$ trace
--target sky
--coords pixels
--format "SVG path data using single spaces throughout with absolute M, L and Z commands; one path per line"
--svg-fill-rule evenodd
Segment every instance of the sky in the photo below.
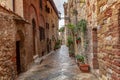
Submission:
M 66 0 L 54 0 L 55 3 L 58 10 L 59 11 L 61 12 L 61 16 L 64 16 L 64 12 L 63 3 L 68 1 Z M 64 26 L 64 20 L 63 19 L 59 21 L 59 28 Z

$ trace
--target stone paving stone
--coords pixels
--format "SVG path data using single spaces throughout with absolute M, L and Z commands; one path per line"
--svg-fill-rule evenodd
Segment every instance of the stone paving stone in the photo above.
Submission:
M 79 69 L 76 63 L 75 62 L 74 58 L 70 58 L 68 54 L 68 50 L 66 46 L 62 46 L 60 50 L 52 54 L 45 59 L 42 63 L 43 64 L 37 65 L 36 65 L 28 71 L 22 74 L 18 79 L 19 80 L 98 80 L 95 76 L 90 73 L 82 73 Z

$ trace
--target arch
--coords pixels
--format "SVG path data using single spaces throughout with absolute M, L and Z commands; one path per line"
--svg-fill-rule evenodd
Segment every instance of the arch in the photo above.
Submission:
M 34 18 L 36 22 L 37 25 L 38 21 L 37 11 L 34 5 L 32 3 L 29 7 L 29 13 L 30 21 Z M 32 13 L 32 14 L 31 15 L 31 13 Z
M 33 45 L 33 56 L 36 55 L 37 51 L 37 47 L 35 46 L 37 46 L 36 37 L 36 33 L 38 21 L 37 11 L 34 5 L 32 4 L 30 4 L 29 9 L 30 12 L 29 13 L 30 20 L 32 28 L 32 30 L 33 42 L 32 41 Z
M 16 46 L 16 63 L 17 73 L 20 74 L 20 73 L 25 71 L 26 67 L 25 66 L 26 62 L 25 64 L 25 54 L 26 56 L 25 51 L 25 45 L 24 47 L 25 36 L 22 30 L 18 30 L 17 33 Z

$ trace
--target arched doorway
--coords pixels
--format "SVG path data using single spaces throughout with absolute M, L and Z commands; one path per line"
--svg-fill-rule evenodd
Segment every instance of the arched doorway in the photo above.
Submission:
M 20 74 L 22 72 L 21 67 L 21 62 L 20 55 L 21 57 L 20 53 L 21 55 L 20 49 L 20 45 L 21 47 L 20 42 L 21 41 L 16 41 L 16 62 L 17 70 L 17 74 Z
M 16 41 L 16 63 L 17 73 L 18 75 L 23 72 L 25 71 L 25 53 L 24 42 L 25 36 L 24 38 L 24 33 L 20 30 L 18 30 L 17 33 L 16 38 L 17 36 Z

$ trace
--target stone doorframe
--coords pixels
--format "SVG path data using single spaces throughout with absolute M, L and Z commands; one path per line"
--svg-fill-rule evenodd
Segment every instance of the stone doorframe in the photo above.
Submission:
M 20 61 L 21 63 L 20 64 L 21 65 L 21 72 L 24 72 L 26 70 L 26 67 L 25 64 L 26 64 L 25 58 L 27 57 L 25 56 L 25 46 L 24 46 L 25 36 L 22 30 L 18 30 L 16 35 L 16 43 L 18 41 L 20 42 L 20 49 L 19 50 L 20 50 Z M 16 67 L 17 67 L 17 63 L 16 63 Z M 17 48 L 17 45 L 16 48 Z M 17 57 L 17 55 L 16 56 Z M 17 53 L 16 53 L 17 54 Z M 17 60 L 17 59 L 16 59 Z M 17 61 L 16 62 L 17 62 Z

